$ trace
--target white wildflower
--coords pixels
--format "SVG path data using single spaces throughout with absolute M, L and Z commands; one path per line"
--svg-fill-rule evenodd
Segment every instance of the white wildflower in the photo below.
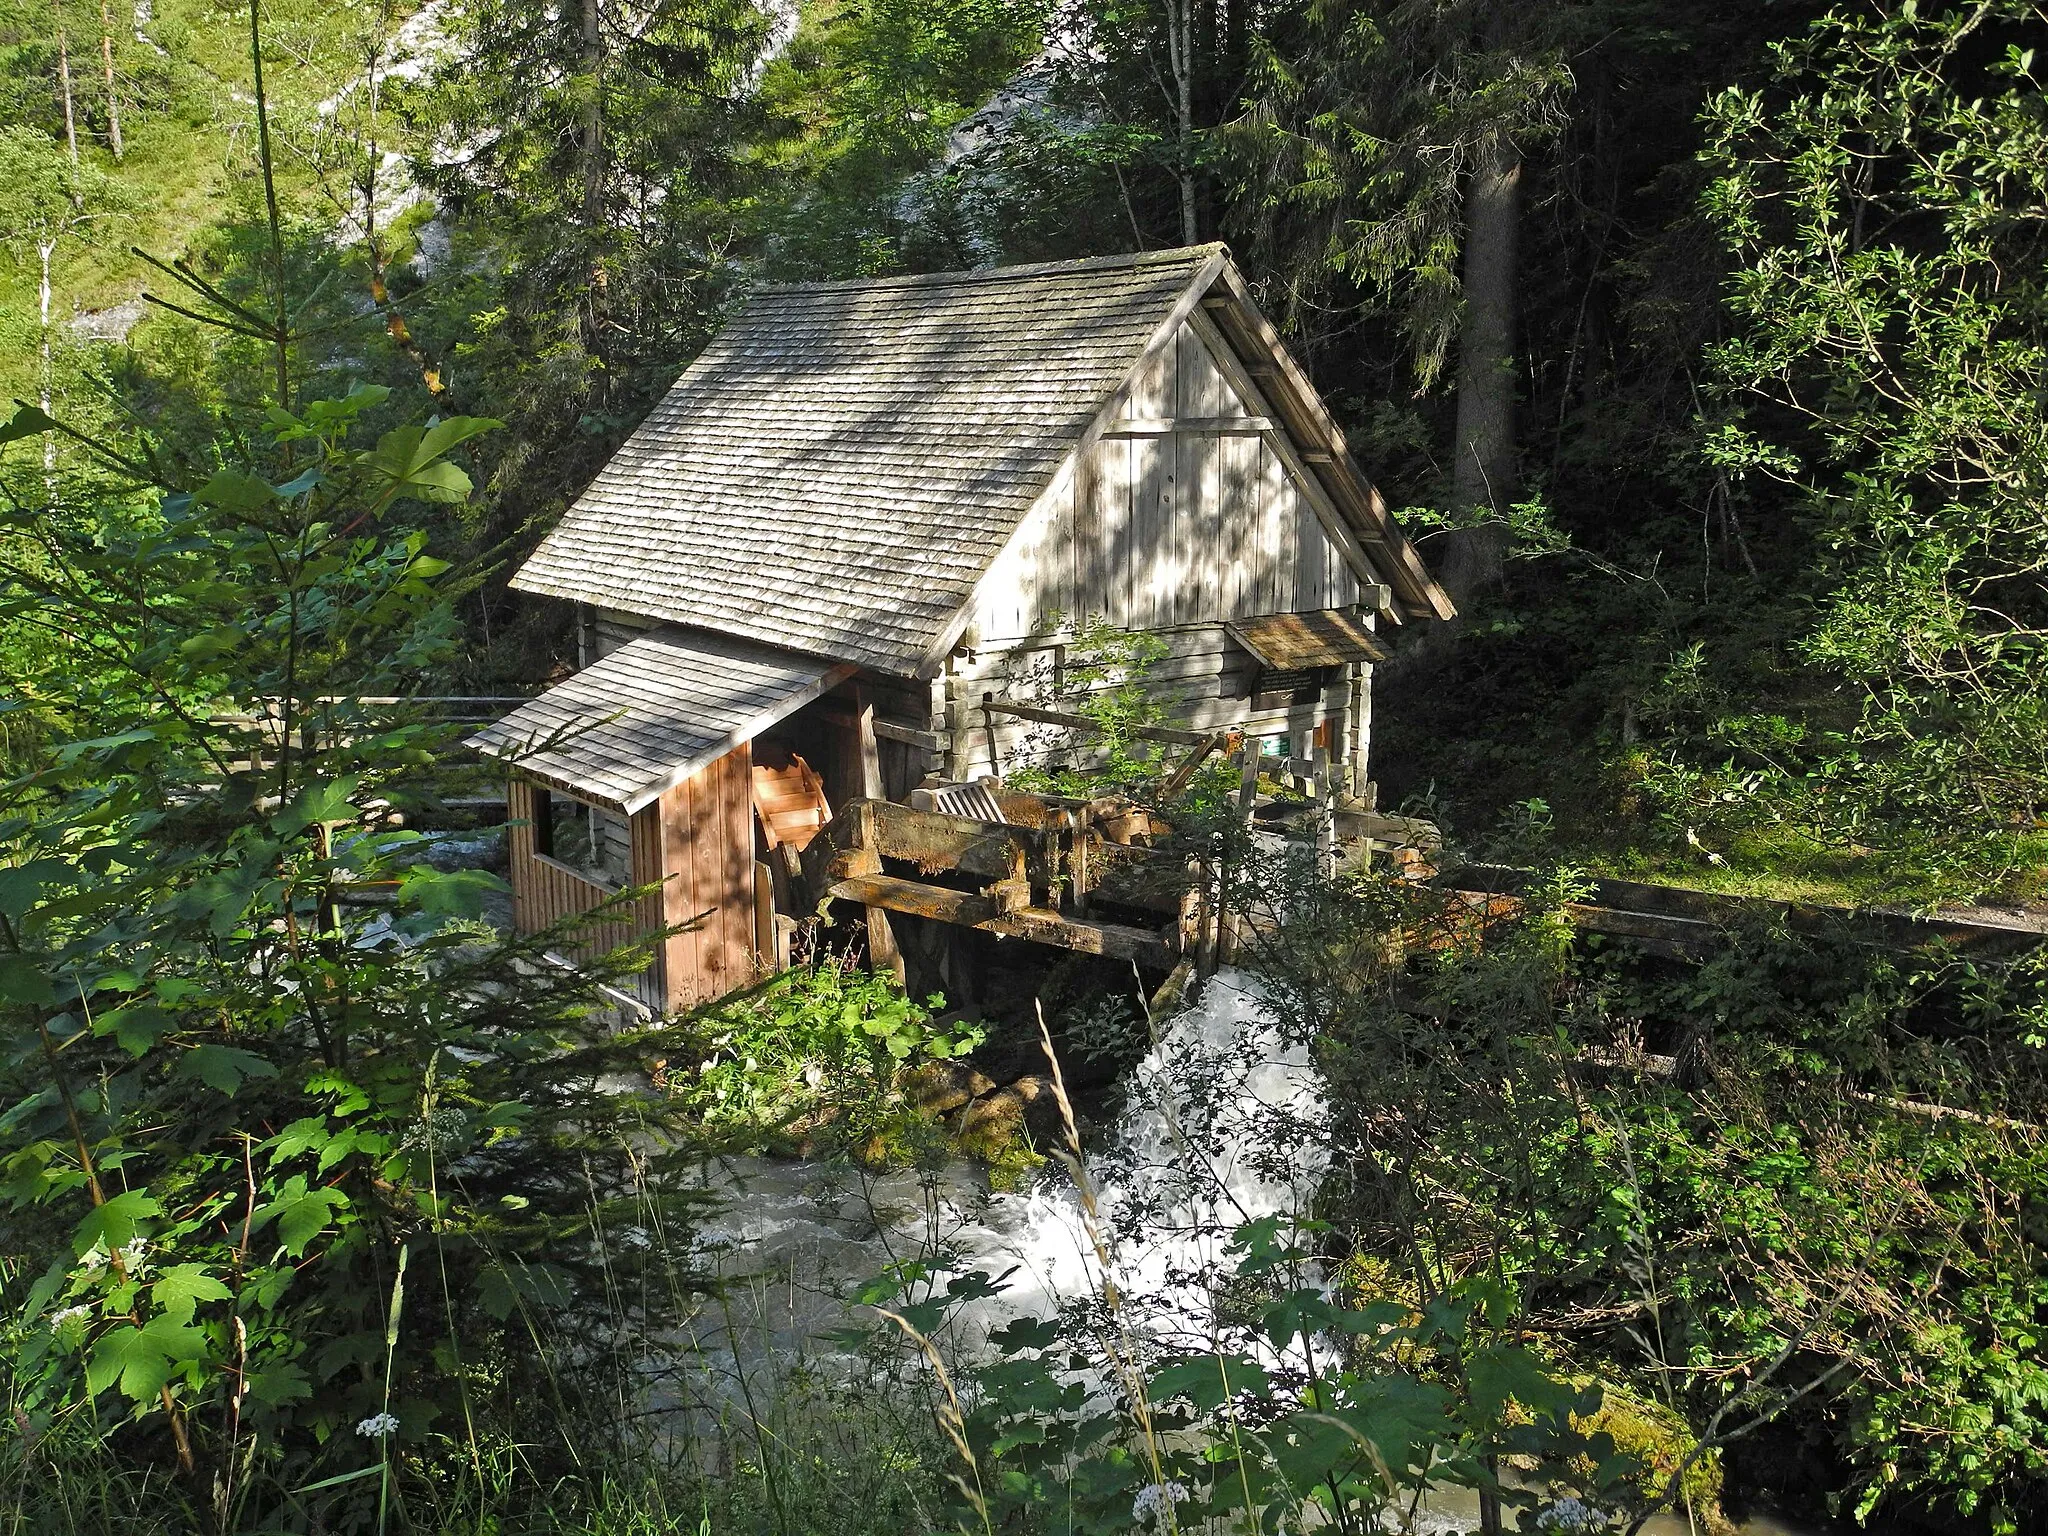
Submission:
M 1554 1501 L 1539 1514 L 1536 1521 L 1537 1529 L 1572 1536 L 1603 1531 L 1607 1528 L 1608 1522 L 1604 1514 L 1575 1497 L 1567 1496 Z
M 148 1244 L 146 1240 L 140 1237 L 135 1237 L 121 1248 L 120 1253 L 124 1269 L 132 1276 L 139 1273 L 147 1267 Z
M 74 1305 L 60 1310 L 52 1314 L 49 1320 L 49 1326 L 53 1333 L 61 1331 L 65 1326 L 74 1321 L 88 1319 L 92 1314 L 92 1307 L 85 1305 Z
M 358 1422 L 355 1433 L 366 1438 L 381 1439 L 394 1433 L 399 1426 L 399 1420 L 388 1412 L 381 1412 Z
M 1164 1526 L 1168 1510 L 1191 1497 L 1189 1491 L 1183 1484 L 1173 1482 L 1152 1484 L 1140 1489 L 1133 1502 L 1132 1511 L 1133 1519 L 1141 1522 L 1148 1521 Z

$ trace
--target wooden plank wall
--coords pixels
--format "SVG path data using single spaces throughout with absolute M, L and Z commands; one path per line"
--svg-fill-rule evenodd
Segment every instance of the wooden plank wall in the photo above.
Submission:
M 513 889 L 515 926 L 523 935 L 539 932 L 555 923 L 597 908 L 615 892 L 538 853 L 534 839 L 535 785 L 514 776 L 508 787 L 508 837 L 509 881 Z M 634 920 L 602 925 L 588 945 L 564 958 L 598 953 L 660 930 L 663 921 L 659 897 L 650 897 L 637 904 Z M 635 883 L 648 878 L 639 872 L 658 861 L 660 832 L 657 811 L 651 807 L 632 818 L 629 827 Z M 657 952 L 648 968 L 635 977 L 634 991 L 641 1002 L 659 1011 L 668 1003 L 663 954 Z
M 973 631 L 983 646 L 1049 632 L 1099 615 L 1121 629 L 1163 629 L 1263 614 L 1349 606 L 1359 601 L 1359 583 L 1271 444 L 1255 433 L 1186 432 L 1102 438 L 1069 489 L 1030 520 L 990 573 Z M 1251 414 L 1193 326 L 1183 326 L 1175 340 L 1131 380 L 1119 414 L 1137 420 L 1244 417 Z
M 658 846 L 649 853 L 651 878 L 664 878 L 665 920 L 670 925 L 695 925 L 669 939 L 665 945 L 666 1005 L 671 1011 L 684 1011 L 753 983 L 757 976 L 754 885 L 755 839 L 751 794 L 751 748 L 745 743 L 665 793 L 656 804 L 661 826 Z
M 1369 668 L 1340 670 L 1318 697 L 1302 703 L 1255 706 L 1253 660 L 1217 626 L 1196 626 L 1160 634 L 1169 651 L 1145 672 L 1147 695 L 1161 707 L 1162 723 L 1193 730 L 1240 729 L 1252 735 L 1299 738 L 1334 720 L 1343 736 L 1336 750 L 1341 761 L 1359 756 L 1354 734 L 1359 692 L 1369 698 Z M 1084 696 L 1069 677 L 1058 675 L 1053 647 L 1034 647 L 978 653 L 972 662 L 960 661 L 945 679 L 952 732 L 944 773 L 950 778 L 968 778 L 990 773 L 990 722 L 980 707 L 983 695 L 1072 712 Z M 1087 737 L 1066 729 L 999 715 L 993 719 L 996 758 L 1005 774 L 1018 767 L 1085 760 Z

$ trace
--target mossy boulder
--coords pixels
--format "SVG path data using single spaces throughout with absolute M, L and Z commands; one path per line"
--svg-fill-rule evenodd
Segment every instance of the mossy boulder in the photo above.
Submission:
M 923 1063 L 902 1074 L 901 1088 L 904 1098 L 912 1107 L 928 1115 L 937 1116 L 948 1114 L 995 1090 L 997 1086 L 993 1080 L 963 1063 L 949 1060 L 935 1060 Z
M 1634 1459 L 1643 1468 L 1637 1480 L 1646 1495 L 1657 1496 L 1699 1442 L 1682 1417 L 1667 1407 L 1638 1396 L 1610 1382 L 1602 1381 L 1603 1403 L 1595 1414 L 1575 1418 L 1576 1427 L 1588 1434 L 1606 1433 L 1613 1440 L 1617 1451 Z M 1720 1506 L 1725 1476 L 1719 1452 L 1709 1452 L 1692 1462 L 1681 1481 L 1681 1510 L 1689 1503 L 1701 1530 L 1712 1536 L 1735 1536 L 1735 1528 Z

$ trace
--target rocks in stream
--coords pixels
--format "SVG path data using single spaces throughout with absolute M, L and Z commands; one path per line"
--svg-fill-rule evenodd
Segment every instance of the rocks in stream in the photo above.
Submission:
M 1032 1143 L 1060 1134 L 1060 1114 L 1048 1078 L 1028 1074 L 1002 1086 L 983 1073 L 958 1062 L 926 1062 L 905 1075 L 902 1086 L 906 1101 L 921 1112 L 944 1121 L 959 1151 L 986 1163 L 997 1164 L 1028 1151 Z
M 982 1073 L 957 1062 L 931 1060 L 906 1073 L 903 1083 L 904 1096 L 912 1106 L 928 1114 L 941 1117 L 997 1089 L 997 1084 Z
M 969 1155 L 992 1163 L 1029 1144 L 1031 1139 L 1044 1139 L 1058 1129 L 1059 1111 L 1047 1079 L 1028 1075 L 971 1101 L 959 1112 L 954 1132 L 956 1141 Z

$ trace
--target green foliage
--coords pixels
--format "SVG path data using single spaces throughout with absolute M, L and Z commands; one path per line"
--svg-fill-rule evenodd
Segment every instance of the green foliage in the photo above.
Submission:
M 922 1063 L 963 1057 L 982 1044 L 986 1033 L 978 1024 L 934 1028 L 930 1010 L 905 997 L 891 976 L 860 969 L 847 962 L 827 960 L 779 975 L 761 987 L 723 1001 L 691 1019 L 697 1067 L 671 1079 L 671 1092 L 711 1133 L 747 1149 L 804 1139 L 890 1155 L 915 1136 L 921 1121 L 896 1089 L 899 1074 Z
M 1798 940 L 1767 929 L 1730 935 L 1727 950 L 1702 965 L 1660 970 L 1620 952 L 1579 953 L 1559 912 L 1573 881 L 1530 892 L 1522 919 L 1482 924 L 1465 908 L 1392 881 L 1323 887 L 1253 860 L 1232 899 L 1243 910 L 1286 911 L 1287 923 L 1254 934 L 1254 957 L 1289 1033 L 1313 1039 L 1327 1076 L 1344 1178 L 1325 1189 L 1326 1211 L 1388 1274 L 1387 1293 L 1421 1299 L 1481 1278 L 1510 1288 L 1558 1367 L 1613 1381 L 1686 1420 L 1694 1445 L 1634 1487 L 1639 1509 L 1678 1500 L 1716 1450 L 1755 1457 L 1759 1429 L 1783 1421 L 1827 1440 L 1844 1468 L 1828 1493 L 1838 1511 L 1868 1515 L 1887 1499 L 1916 1499 L 2018 1530 L 2038 1503 L 2048 1366 L 2034 1322 L 2048 1274 L 2025 1213 L 2040 1197 L 2047 1083 L 2031 1023 L 2040 1001 L 2040 965 L 1972 966 L 1940 951 L 1896 959 L 1841 939 Z
M 761 98 L 773 124 L 762 150 L 768 173 L 760 206 L 768 269 L 792 276 L 866 276 L 917 268 L 971 265 L 984 257 L 971 231 L 936 213 L 949 191 L 939 159 L 954 129 L 1007 81 L 1040 45 L 1050 9 L 1042 0 L 977 0 L 951 4 L 928 0 L 834 0 L 805 9 L 787 48 L 762 71 Z
M 1202 1521 L 1244 1519 L 1260 1530 L 1326 1522 L 1341 1530 L 1385 1530 L 1433 1484 L 1467 1486 L 1529 1530 L 1564 1497 L 1607 1503 L 1633 1465 L 1606 1433 L 1577 1427 L 1600 1408 L 1601 1392 L 1559 1380 L 1536 1355 L 1501 1330 L 1514 1311 L 1507 1293 L 1479 1282 L 1415 1307 L 1378 1301 L 1358 1307 L 1316 1279 L 1315 1230 L 1267 1216 L 1241 1226 L 1233 1235 L 1234 1287 L 1256 1299 L 1244 1320 L 1201 1351 L 1150 1343 L 1122 1317 L 1115 1285 L 1102 1281 L 1101 1309 L 1078 1308 L 1053 1319 L 1021 1318 L 993 1334 L 994 1360 L 969 1369 L 971 1407 L 954 1397 L 951 1420 L 961 1458 L 959 1528 L 1007 1528 L 1041 1511 L 1057 1511 L 1057 1529 L 1099 1533 L 1201 1528 Z M 925 1272 L 904 1266 L 863 1293 L 927 1350 L 952 1309 L 990 1293 L 987 1276 L 970 1275 L 905 1301 Z M 1509 1458 L 1518 1470 L 1511 1484 L 1499 1475 Z
M 1713 729 L 1733 754 L 1724 768 L 1682 785 L 1684 797 L 1719 826 L 1776 815 L 1829 842 L 1875 846 L 1968 880 L 1996 882 L 2037 861 L 2048 788 L 2048 617 L 2041 574 L 2048 561 L 2048 428 L 2038 404 L 2048 380 L 2048 299 L 2040 278 L 2048 226 L 2048 122 L 2033 42 L 2048 12 L 2024 0 L 1832 17 L 1773 51 L 1778 79 L 1761 91 L 1730 90 L 1711 104 L 1707 153 L 1718 174 L 1705 205 L 1736 272 L 1728 294 L 1737 332 L 1708 355 L 1718 413 L 1705 450 L 1728 473 L 1784 481 L 1813 531 L 1820 599 L 1801 654 L 1836 683 L 1832 700 L 1799 711 L 1750 712 L 1737 700 Z
M 1246 111 L 1221 134 L 1221 155 L 1239 185 L 1234 219 L 1262 260 L 1288 272 L 1290 301 L 1312 309 L 1333 278 L 1355 282 L 1397 319 L 1419 383 L 1428 388 L 1443 374 L 1460 318 L 1466 181 L 1499 145 L 1528 154 L 1559 132 L 1572 83 L 1568 51 L 1594 40 L 1612 22 L 1604 7 L 1511 7 L 1486 0 L 1380 5 L 1311 0 L 1258 40 Z
M 433 869 L 422 834 L 390 826 L 380 808 L 425 804 L 451 781 L 434 765 L 450 728 L 361 699 L 416 694 L 449 655 L 453 574 L 390 519 L 398 503 L 463 497 L 470 479 L 450 455 L 494 423 L 456 418 L 394 428 L 360 449 L 351 432 L 382 390 L 270 412 L 271 448 L 181 487 L 137 484 L 123 500 L 51 510 L 13 506 L 0 559 L 0 609 L 95 681 L 35 764 L 4 786 L 0 832 L 8 872 L 0 905 L 0 1196 L 8 1203 L 1 1379 L 22 1438 L 9 1477 L 31 1477 L 30 1446 L 93 1422 L 128 1466 L 152 1470 L 224 1526 L 271 1523 L 311 1483 L 324 1519 L 355 1519 L 386 1441 L 356 1426 L 391 1414 L 403 1444 L 429 1444 L 495 1393 L 579 1388 L 531 1378 L 508 1344 L 588 1311 L 612 1279 L 669 1255 L 695 1198 L 666 1171 L 664 1101 L 630 1086 L 634 1043 L 609 1034 L 598 984 L 627 975 L 645 956 L 597 954 L 579 971 L 552 964 L 546 952 L 588 944 L 581 926 L 507 941 L 477 917 L 499 881 Z M 607 1254 L 603 1232 L 624 1219 L 661 1236 L 638 1250 Z M 683 1299 L 673 1284 L 641 1292 L 640 1311 Z M 357 905 L 363 886 L 394 892 L 390 905 Z
M 1027 769 L 1011 776 L 1016 787 L 1084 798 L 1106 795 L 1141 796 L 1161 779 L 1165 748 L 1137 734 L 1141 728 L 1163 724 L 1166 712 L 1149 685 L 1152 670 L 1168 651 L 1167 643 L 1157 635 L 1119 629 L 1096 615 L 1079 628 L 1068 648 L 1060 704 L 1093 724 L 1094 729 L 1080 740 L 1077 750 L 1084 767 L 1051 771 Z

